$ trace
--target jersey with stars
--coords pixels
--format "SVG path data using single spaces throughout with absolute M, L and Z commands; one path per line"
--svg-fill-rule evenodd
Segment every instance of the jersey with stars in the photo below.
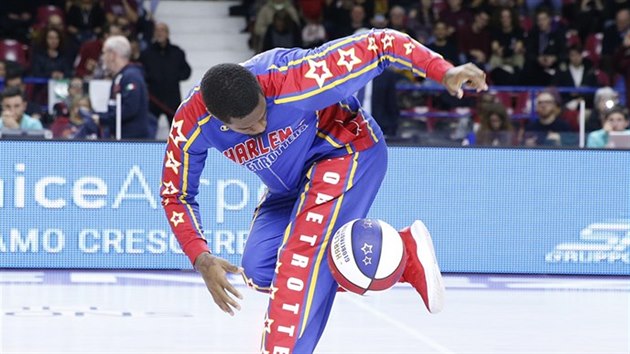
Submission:
M 193 262 L 200 253 L 208 250 L 199 216 L 198 204 L 195 200 L 208 149 L 215 148 L 226 157 L 256 173 L 272 193 L 297 195 L 300 184 L 308 168 L 319 159 L 339 156 L 366 149 L 382 139 L 382 132 L 372 117 L 361 109 L 358 100 L 352 95 L 389 66 L 410 70 L 418 76 L 426 76 L 441 83 L 444 74 L 452 65 L 407 35 L 398 31 L 374 29 L 368 32 L 338 39 L 313 49 L 280 48 L 262 53 L 241 64 L 255 74 L 267 102 L 267 127 L 265 132 L 256 136 L 250 136 L 232 131 L 207 111 L 202 100 L 199 87 L 195 87 L 181 104 L 174 118 L 164 159 L 161 192 L 162 202 L 170 224 L 183 250 Z

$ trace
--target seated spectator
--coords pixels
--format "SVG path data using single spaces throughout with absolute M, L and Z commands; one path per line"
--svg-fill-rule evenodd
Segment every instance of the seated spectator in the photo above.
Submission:
M 99 63 L 101 55 L 102 47 L 104 40 L 110 36 L 118 35 L 122 35 L 122 30 L 118 25 L 112 24 L 107 26 L 102 38 L 97 38 L 83 43 L 80 48 L 78 55 L 75 61 L 75 75 L 86 80 L 95 79 L 104 77 Z
M 12 1 L 2 0 L 0 3 L 0 38 L 9 38 L 17 40 L 23 43 L 28 43 L 30 27 L 34 22 L 34 7 L 31 1 Z
M 103 61 L 107 71 L 114 77 L 110 91 L 110 98 L 107 112 L 100 115 L 99 121 L 102 127 L 106 130 L 105 137 L 116 137 L 116 95 L 121 94 L 121 118 L 122 122 L 120 136 L 124 139 L 154 139 L 157 126 L 155 117 L 149 113 L 149 98 L 142 70 L 136 65 L 130 63 L 131 46 L 127 38 L 122 36 L 110 36 L 103 45 Z
M 74 36 L 75 40 L 80 43 L 99 37 L 105 24 L 105 12 L 98 1 L 94 0 L 79 0 L 78 2 L 74 2 L 69 8 L 67 12 L 67 28 L 69 33 Z
M 580 0 L 564 4 L 565 10 L 563 12 L 567 13 L 567 18 L 569 26 L 577 31 L 582 44 L 586 43 L 586 39 L 590 34 L 602 32 L 605 19 L 604 16 L 604 6 L 605 0 Z
M 350 14 L 354 6 L 353 0 L 340 0 L 338 1 L 326 1 L 326 4 L 324 8 L 324 25 L 331 41 L 341 37 L 345 34 L 353 34 L 346 29 L 351 17 Z
M 522 68 L 523 69 L 525 58 L 524 33 L 519 24 L 518 16 L 515 10 L 511 8 L 500 8 L 494 13 L 491 35 L 491 55 L 489 60 L 487 69 L 490 74 L 490 78 L 495 85 L 518 85 Z
M 616 106 L 607 111 L 604 117 L 604 121 L 603 128 L 589 133 L 587 140 L 587 147 L 592 148 L 614 148 L 613 144 L 609 142 L 609 133 L 615 131 L 615 132 L 624 131 L 628 129 L 630 123 L 628 115 L 625 109 L 619 106 Z
M 548 86 L 551 82 L 554 73 L 557 67 L 558 63 L 564 59 L 566 38 L 564 33 L 558 26 L 554 27 L 553 22 L 553 15 L 550 9 L 546 8 L 540 8 L 536 14 L 536 26 L 528 33 L 526 43 L 526 60 L 523 77 L 521 83 L 525 85 L 542 86 Z
M 300 31 L 298 26 L 291 20 L 290 16 L 286 11 L 282 10 L 275 13 L 273 17 L 273 23 L 267 28 L 263 42 L 262 50 L 264 51 L 280 47 L 286 48 L 301 47 L 302 45 L 302 40 Z
M 4 60 L 0 60 L 0 81 L 2 81 L 4 87 L 5 79 L 6 81 L 7 68 L 6 63 Z
M 415 35 L 413 37 L 417 39 L 421 43 L 428 43 L 432 34 L 434 24 L 438 17 L 432 0 L 421 0 L 418 7 L 412 7 L 409 13 L 408 25 Z
M 447 0 L 448 5 L 446 9 L 442 11 L 439 17 L 441 21 L 447 24 L 448 35 L 453 34 L 462 30 L 471 23 L 473 22 L 473 15 L 468 8 L 463 5 L 463 0 Z
M 556 146 L 571 145 L 574 141 L 569 133 L 571 129 L 569 123 L 561 119 L 560 98 L 555 94 L 549 91 L 542 91 L 537 96 L 535 102 L 536 119 L 528 121 L 525 127 L 523 140 L 525 146 Z
M 612 77 L 614 70 L 614 65 L 612 61 L 616 51 L 620 47 L 624 44 L 624 38 L 630 30 L 630 9 L 624 8 L 618 11 L 615 16 L 615 22 L 604 29 L 603 35 L 601 52 L 602 58 L 601 68 Z
M 2 99 L 1 103 L 2 109 L 0 124 L 0 129 L 10 129 L 33 130 L 42 130 L 43 126 L 40 121 L 31 117 L 25 113 L 26 105 L 26 100 L 24 99 L 23 92 L 16 87 L 8 87 L 1 94 Z
M 480 114 L 481 119 L 479 128 L 475 135 L 475 145 L 484 146 L 514 146 L 516 142 L 516 135 L 509 115 L 505 107 L 499 103 L 487 103 Z
M 71 139 L 97 139 L 99 134 L 98 120 L 99 116 L 92 111 L 89 98 L 77 96 L 73 99 L 69 109 L 65 110 L 64 114 L 60 114 L 55 118 L 54 122 L 51 126 L 54 138 Z M 66 103 L 59 103 L 55 106 L 64 105 Z M 56 106 L 59 111 L 64 110 Z
M 48 28 L 45 35 L 35 52 L 32 64 L 32 75 L 36 77 L 44 78 L 61 79 L 69 77 L 72 70 L 72 60 L 66 52 L 62 41 L 63 35 L 59 30 L 52 28 Z
M 433 41 L 426 45 L 426 47 L 442 55 L 443 57 L 454 65 L 459 65 L 460 63 L 457 46 L 453 42 L 450 38 L 448 34 L 448 28 L 446 23 L 441 21 L 437 21 L 434 26 L 433 33 Z
M 630 107 L 630 29 L 624 36 L 621 44 L 616 50 L 614 54 L 614 68 L 615 72 L 619 74 L 624 80 L 626 84 L 626 105 Z
M 108 23 L 114 23 L 116 19 L 122 18 L 126 19 L 134 28 L 139 18 L 139 11 L 138 4 L 136 0 L 108 0 L 103 2 L 106 19 Z
M 569 58 L 568 63 L 561 63 L 558 71 L 555 73 L 552 81 L 553 85 L 563 87 L 585 88 L 598 86 L 597 78 L 594 71 L 591 67 L 590 63 L 585 63 L 582 53 L 582 48 L 579 46 L 571 46 L 569 49 Z M 592 107 L 592 95 L 588 94 L 586 95 L 578 93 L 562 93 L 563 104 L 569 109 L 574 110 L 578 109 L 578 102 L 582 100 L 586 101 L 588 107 Z
M 603 127 L 604 119 L 607 111 L 619 104 L 619 94 L 615 90 L 610 87 L 601 87 L 595 92 L 593 109 L 585 124 L 585 128 L 586 132 L 590 132 L 604 128 Z
M 480 67 L 484 67 L 488 61 L 490 56 L 491 42 L 491 36 L 488 26 L 489 16 L 487 12 L 481 8 L 475 11 L 472 23 L 465 25 L 461 30 L 456 33 L 459 51 L 463 56 L 466 62 L 472 62 Z
M 27 98 L 26 91 L 27 93 L 27 87 L 23 80 L 24 73 L 22 69 L 18 67 L 13 68 L 8 70 L 6 76 L 4 85 L 5 89 L 12 87 L 14 87 L 21 91 L 26 102 L 26 108 L 25 112 L 32 118 L 42 121 L 46 121 L 46 113 L 42 107 L 42 105 L 35 102 Z
M 181 101 L 180 81 L 187 80 L 191 74 L 191 69 L 186 59 L 184 51 L 179 47 L 171 43 L 169 37 L 169 27 L 164 23 L 159 22 L 155 25 L 154 38 L 154 43 L 148 48 L 142 52 L 140 59 L 145 71 L 146 81 L 151 97 L 150 110 L 157 117 L 164 113 L 171 125 L 173 116 Z
M 306 24 L 302 30 L 302 40 L 304 48 L 313 48 L 323 44 L 327 39 L 327 33 L 324 25 L 323 25 L 321 16 L 318 18 L 306 18 Z
M 73 77 L 70 81 L 68 85 L 68 94 L 64 101 L 67 107 L 71 107 L 72 103 L 76 98 L 85 96 L 85 91 L 84 82 L 81 78 L 77 77 Z
M 407 21 L 407 13 L 405 9 L 401 6 L 392 6 L 389 12 L 389 16 L 388 27 L 410 35 L 410 36 L 415 37 L 414 30 L 407 26 L 406 19 Z
M 256 19 L 252 36 L 252 49 L 257 53 L 262 51 L 264 37 L 269 26 L 273 23 L 274 15 L 277 12 L 282 10 L 286 11 L 293 22 L 299 27 L 300 25 L 300 18 L 297 10 L 290 0 L 268 0 L 260 9 L 256 15 Z

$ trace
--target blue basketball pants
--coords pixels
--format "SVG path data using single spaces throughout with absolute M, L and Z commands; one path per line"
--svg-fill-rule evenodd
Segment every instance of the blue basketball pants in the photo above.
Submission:
M 337 229 L 353 219 L 366 217 L 385 175 L 387 163 L 387 148 L 383 140 L 368 149 L 340 157 L 318 161 L 309 170 L 300 189 L 299 195 L 283 196 L 268 195 L 256 210 L 250 233 L 246 243 L 242 260 L 245 281 L 252 288 L 269 293 L 270 299 L 264 321 L 264 328 L 261 346 L 264 353 L 312 353 L 325 327 L 338 287 L 329 269 L 326 254 L 331 239 Z

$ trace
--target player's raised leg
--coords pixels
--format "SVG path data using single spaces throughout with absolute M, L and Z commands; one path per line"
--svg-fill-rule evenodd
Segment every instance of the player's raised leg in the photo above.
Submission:
M 365 151 L 342 157 L 323 160 L 315 164 L 309 173 L 309 178 L 295 209 L 295 215 L 288 227 L 278 257 L 275 276 L 270 288 L 270 303 L 265 317 L 262 349 L 264 353 L 312 353 L 325 327 L 338 286 L 331 274 L 326 259 L 326 252 L 333 234 L 340 226 L 353 219 L 365 217 L 384 177 L 386 161 L 386 150 L 383 143 Z
M 405 269 L 401 278 L 401 282 L 407 282 L 411 284 L 421 296 L 426 307 L 430 313 L 437 313 L 441 311 L 444 303 L 445 289 L 440 269 L 437 260 L 431 237 L 429 232 L 425 225 L 419 220 L 415 220 L 411 226 L 405 228 L 399 232 L 404 241 L 408 257 Z

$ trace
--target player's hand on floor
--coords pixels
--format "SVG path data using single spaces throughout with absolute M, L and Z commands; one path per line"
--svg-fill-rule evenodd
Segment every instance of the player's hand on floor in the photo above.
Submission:
M 478 92 L 487 90 L 488 86 L 486 82 L 486 74 L 480 69 L 472 63 L 468 63 L 463 65 L 457 66 L 450 69 L 445 73 L 442 83 L 451 95 L 462 98 L 464 93 L 463 88 L 468 88 L 476 90 Z
M 200 272 L 205 283 L 216 304 L 225 312 L 233 316 L 234 312 L 233 309 L 240 310 L 240 306 L 230 294 L 242 300 L 242 296 L 225 277 L 228 272 L 237 274 L 242 272 L 242 269 L 221 258 L 215 256 L 209 253 L 202 253 L 195 261 L 195 269 Z

